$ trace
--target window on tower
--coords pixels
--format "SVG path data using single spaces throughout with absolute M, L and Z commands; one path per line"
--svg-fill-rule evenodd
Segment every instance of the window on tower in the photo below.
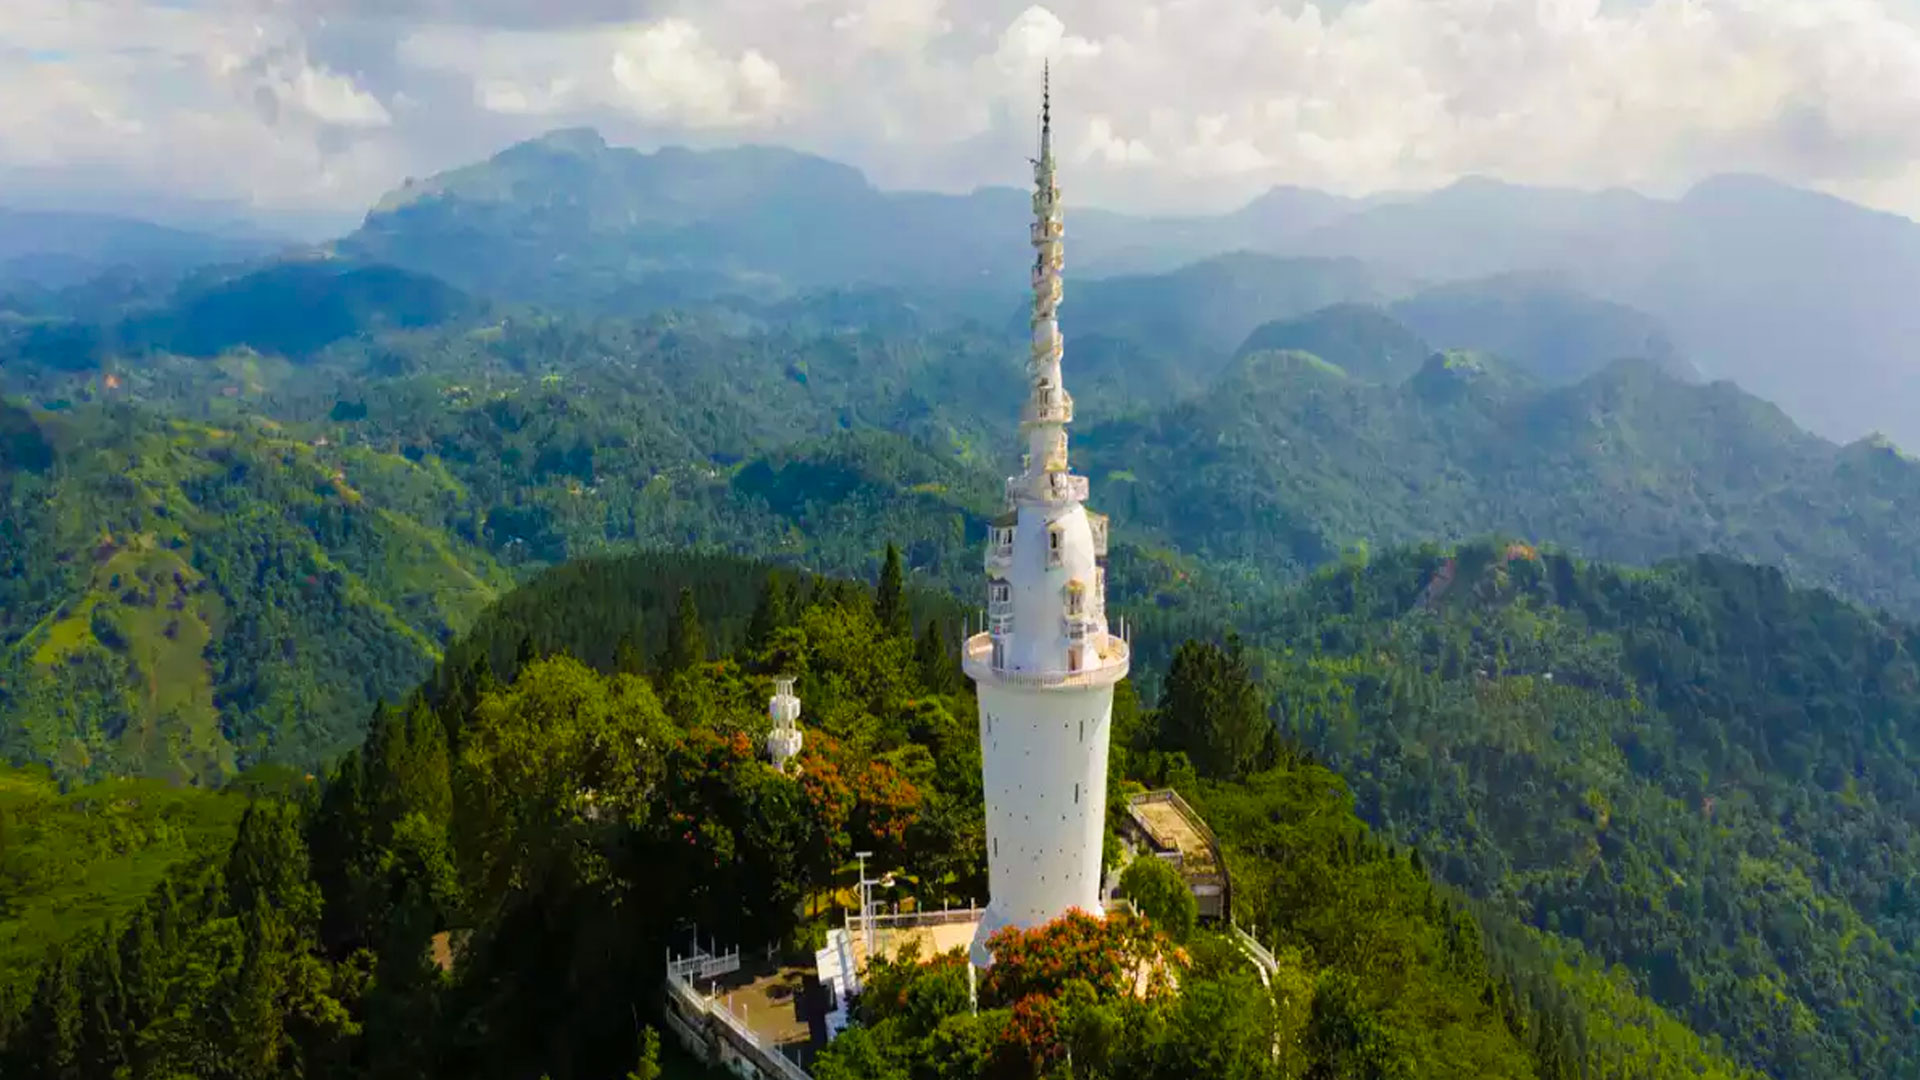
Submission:
M 1069 582 L 1066 588 L 1066 612 L 1068 616 L 1078 617 L 1084 614 L 1086 605 L 1086 590 L 1083 583 L 1077 580 Z
M 1064 545 L 1062 531 L 1058 525 L 1049 527 L 1048 540 L 1048 565 L 1053 568 L 1062 565 Z M 1059 476 L 1052 477 L 1058 487 Z

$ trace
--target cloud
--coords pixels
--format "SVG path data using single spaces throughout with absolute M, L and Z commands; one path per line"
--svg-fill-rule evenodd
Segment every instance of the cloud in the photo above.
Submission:
M 1903 0 L 1149 0 L 1121 5 L 1094 0 L 546 0 L 198 0 L 185 6 L 118 0 L 6 0 L 0 13 L 0 98 L 16 104 L 0 115 L 0 190 L 21 191 L 20 177 L 79 176 L 141 190 L 237 201 L 269 213 L 313 211 L 353 215 L 403 178 L 457 165 L 548 127 L 588 124 L 637 145 L 777 141 L 856 163 L 882 184 L 954 189 L 1024 180 L 1041 61 L 1053 62 L 1059 138 L 1075 200 L 1156 209 L 1219 209 L 1281 182 L 1352 192 L 1432 186 L 1474 173 L 1533 183 L 1673 191 L 1713 172 L 1757 171 L 1920 216 L 1920 15 Z
M 475 104 L 485 111 L 520 115 L 573 116 L 606 110 L 652 123 L 693 128 L 732 127 L 773 121 L 789 93 L 779 67 L 752 47 L 728 57 L 710 45 L 697 25 L 677 17 L 654 22 L 551 31 L 444 26 L 420 29 L 399 42 L 399 56 L 418 69 L 452 73 L 472 80 Z

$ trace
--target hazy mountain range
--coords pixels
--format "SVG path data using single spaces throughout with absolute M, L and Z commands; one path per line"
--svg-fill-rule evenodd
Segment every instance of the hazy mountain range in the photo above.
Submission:
M 1074 206 L 1068 173 L 1070 286 L 1064 316 L 1070 337 L 1088 278 L 1164 271 L 1232 250 L 1360 260 L 1376 270 L 1385 293 L 1502 274 L 1541 278 L 1653 316 L 1665 349 L 1713 378 L 1732 378 L 1822 434 L 1847 441 L 1878 429 L 1907 446 L 1920 445 L 1920 383 L 1910 343 L 1920 339 L 1920 312 L 1908 298 L 1920 275 L 1920 224 L 1751 176 L 1707 180 L 1676 201 L 1616 190 L 1593 193 L 1536 189 L 1471 178 L 1429 194 L 1358 200 L 1298 189 L 1276 189 L 1230 215 L 1147 219 Z M 609 147 L 593 133 L 576 129 L 513 146 L 492 159 L 410 185 L 384 199 L 334 251 L 428 272 L 482 293 L 621 308 L 673 302 L 701 292 L 771 295 L 869 282 L 942 295 L 949 302 L 1004 303 L 1024 282 L 1026 194 L 1017 188 L 986 189 L 958 196 L 880 191 L 850 167 L 790 151 L 760 147 L 702 153 L 671 148 L 650 154 Z

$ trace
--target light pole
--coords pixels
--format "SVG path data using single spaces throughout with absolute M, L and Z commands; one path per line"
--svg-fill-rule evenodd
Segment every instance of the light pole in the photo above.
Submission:
M 874 950 L 874 935 L 870 896 L 870 882 L 865 872 L 865 862 L 873 854 L 868 851 L 856 852 L 856 857 L 859 863 L 859 890 L 861 913 L 868 963 L 872 962 Z

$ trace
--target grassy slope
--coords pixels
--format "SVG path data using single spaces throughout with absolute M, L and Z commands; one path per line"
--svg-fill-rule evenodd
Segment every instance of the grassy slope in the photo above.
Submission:
M 67 775 L 115 773 L 216 781 L 283 740 L 253 716 L 276 705 L 261 699 L 263 678 L 303 688 L 302 701 L 324 713 L 287 756 L 306 759 L 350 739 L 375 693 L 400 691 L 423 676 L 451 635 L 466 626 L 509 580 L 487 557 L 410 515 L 431 503 L 408 488 L 432 492 L 444 486 L 429 470 L 400 458 L 363 451 L 341 456 L 259 420 L 230 428 L 87 408 L 38 418 L 57 454 L 39 517 L 66 556 L 64 586 L 37 606 L 7 611 L 7 662 L 18 675 L 7 693 L 17 723 L 6 739 L 14 754 L 54 762 Z M 383 480 L 392 501 L 371 499 L 350 482 L 347 466 Z

